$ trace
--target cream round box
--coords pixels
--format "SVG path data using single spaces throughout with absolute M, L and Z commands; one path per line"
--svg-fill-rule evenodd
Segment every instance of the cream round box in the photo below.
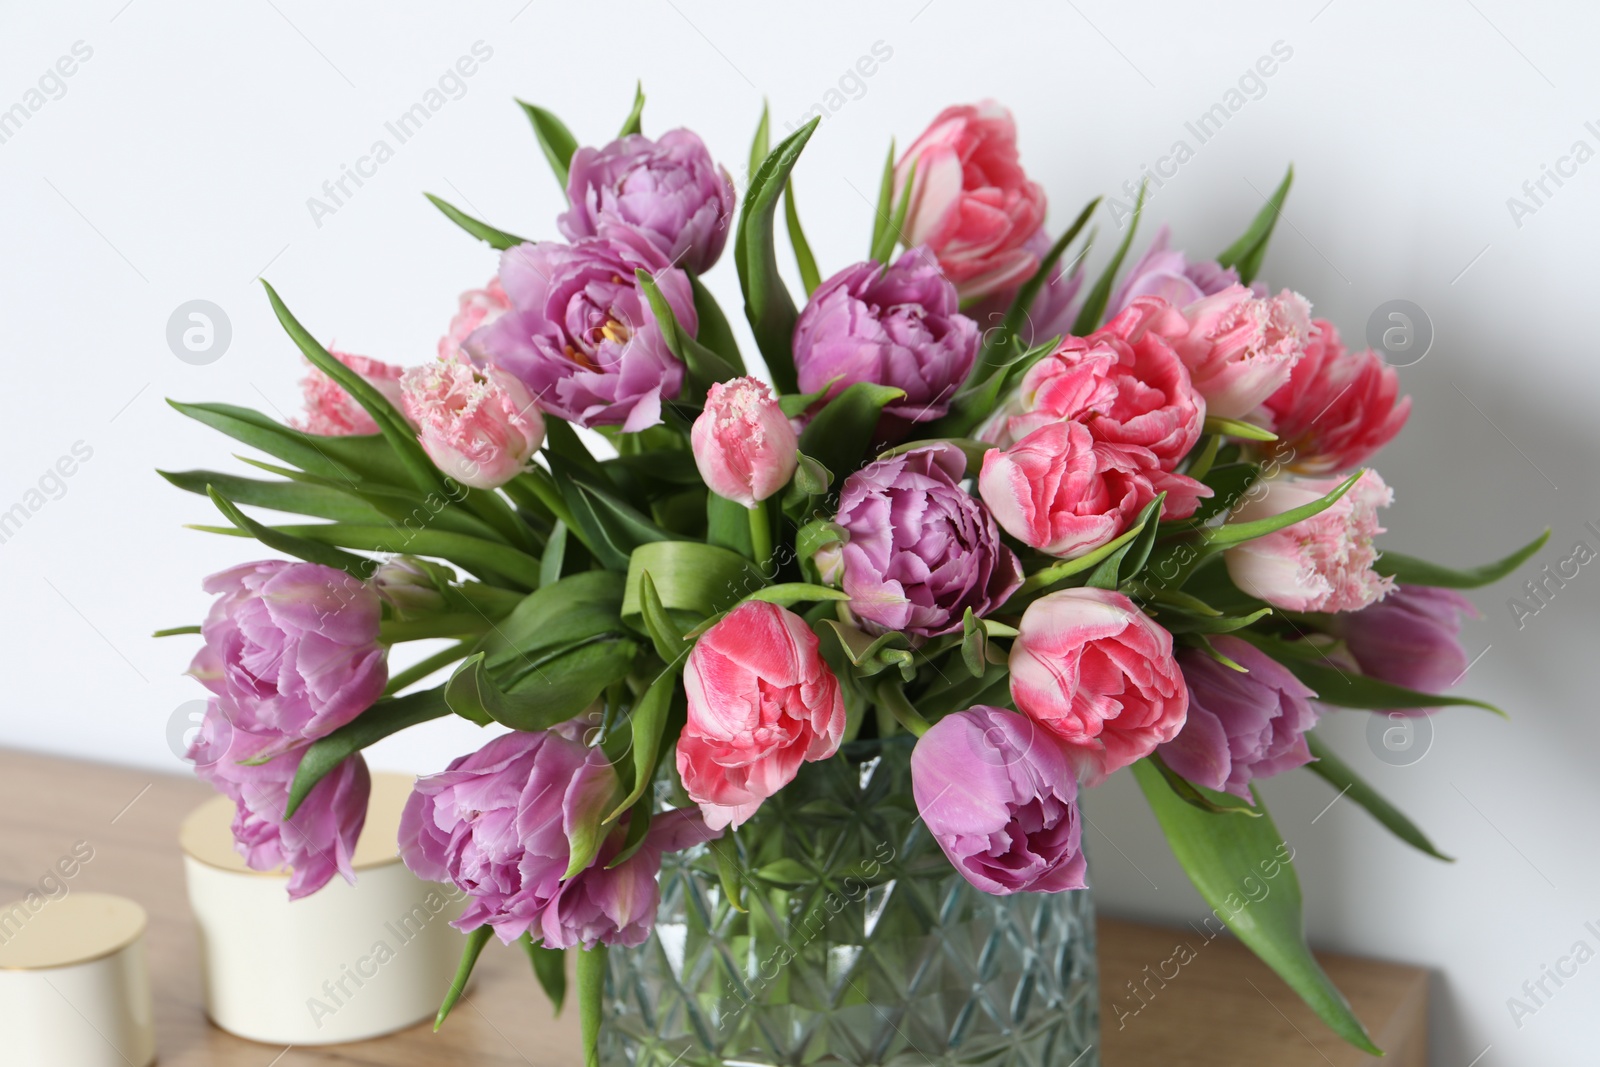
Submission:
M 55 900 L 29 899 L 0 907 L 0 1059 L 9 1067 L 146 1067 L 156 1058 L 152 1001 L 144 943 L 146 913 L 136 902 L 102 893 L 77 892 Z
M 206 1012 L 217 1026 L 240 1037 L 271 1044 L 316 1045 L 355 1041 L 390 1033 L 434 1016 L 453 976 L 462 948 L 462 936 L 449 925 L 464 903 L 451 889 L 417 879 L 399 859 L 396 842 L 400 815 L 413 780 L 408 776 L 374 773 L 368 816 L 352 858 L 357 881 L 352 886 L 337 875 L 320 891 L 292 903 L 286 895 L 288 872 L 258 872 L 248 869 L 234 849 L 230 829 L 234 806 L 225 796 L 208 799 L 185 820 L 181 830 L 189 899 L 197 922 Z

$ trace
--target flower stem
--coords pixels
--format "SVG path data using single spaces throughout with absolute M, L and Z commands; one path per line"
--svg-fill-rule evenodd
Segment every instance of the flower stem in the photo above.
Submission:
M 773 575 L 769 573 L 771 567 L 773 552 L 773 545 L 770 519 L 765 502 L 758 502 L 756 506 L 748 511 L 752 548 L 752 557 L 763 575 L 770 579 Z
M 476 640 L 463 640 L 440 651 L 399 672 L 391 677 L 384 691 L 385 695 L 391 695 L 428 676 L 443 667 L 464 657 L 474 644 Z
M 898 685 L 887 681 L 878 685 L 875 693 L 879 707 L 887 709 L 898 723 L 914 735 L 920 737 L 933 726 L 913 708 Z

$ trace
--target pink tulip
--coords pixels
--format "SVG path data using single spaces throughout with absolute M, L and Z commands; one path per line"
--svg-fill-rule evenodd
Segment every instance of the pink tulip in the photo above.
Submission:
M 1307 474 L 1331 474 L 1359 467 L 1398 434 L 1408 418 L 1411 398 L 1398 398 L 1398 376 L 1372 349 L 1354 353 L 1345 349 L 1333 324 L 1317 319 L 1313 324 L 1315 331 L 1303 358 L 1295 366 L 1289 381 L 1264 401 L 1264 419 L 1279 437 L 1275 452 L 1290 469 Z
M 688 703 L 687 721 L 677 743 L 676 764 L 687 794 L 700 806 L 707 826 L 716 831 L 745 822 L 767 798 L 794 779 L 801 763 L 831 757 L 841 743 L 846 715 L 838 680 L 820 656 L 818 638 L 798 615 L 771 603 L 747 600 L 701 636 L 685 662 L 684 684 Z
M 1063 590 L 1038 599 L 1026 609 L 1009 656 L 1011 694 L 1018 710 L 1063 741 L 1084 786 L 1094 786 L 1116 769 L 1132 764 L 1175 736 L 1185 723 L 1189 694 L 1174 656 L 1172 635 L 1143 614 L 1129 598 L 1115 591 L 1083 587 Z
M 1042 187 L 1028 179 L 1019 162 L 1015 123 L 1009 111 L 990 100 L 977 105 L 952 106 L 939 114 L 896 165 L 894 195 L 896 204 L 915 164 L 915 175 L 904 241 L 908 248 L 926 244 L 965 300 L 1019 284 L 1038 269 L 1041 257 L 1027 246 L 1045 217 L 1046 198 Z
M 1055 892 L 1086 888 L 1086 858 L 1081 849 L 1081 819 L 1077 804 L 1077 781 L 1059 742 L 1026 717 L 997 707 L 979 705 L 941 718 L 917 741 L 910 760 L 913 797 L 929 831 L 958 872 L 981 891 L 1002 896 L 1018 891 Z
M 1108 543 L 1133 525 L 1141 511 L 1162 491 L 1169 493 L 1161 511 L 1163 519 L 1181 519 L 1193 514 L 1200 498 L 1211 496 L 1211 489 L 1188 477 L 1163 471 L 1154 453 L 1142 447 L 1113 445 L 1095 441 L 1089 427 L 1077 422 L 1055 422 L 1035 430 L 1010 449 L 986 451 L 978 483 L 980 495 L 1002 527 L 1023 542 L 1050 555 L 1071 559 Z
M 1234 285 L 1185 307 L 1182 312 L 1190 327 L 1186 336 L 1175 340 L 1173 347 L 1189 370 L 1194 387 L 1206 400 L 1208 413 L 1223 418 L 1242 419 L 1287 382 L 1313 336 L 1309 304 L 1300 296 L 1286 289 L 1273 297 L 1259 298 L 1242 285 Z
M 464 360 L 435 361 L 406 371 L 402 381 L 402 398 L 407 416 L 419 427 L 420 444 L 441 471 L 467 486 L 485 489 L 501 486 L 522 471 L 544 440 L 545 422 L 523 382 L 491 365 L 479 368 Z
M 1201 433 L 1207 402 L 1195 391 L 1187 369 L 1171 347 L 1171 340 L 1185 336 L 1189 324 L 1175 309 L 1157 298 L 1140 298 L 1089 338 L 1067 337 L 1055 352 L 1034 364 L 1023 377 L 1013 399 L 984 431 L 984 438 L 1007 448 L 1041 426 L 1070 419 L 1084 422 L 1097 440 L 1113 444 L 1142 446 L 1155 454 L 1163 470 L 1173 470 L 1193 447 Z
M 542 934 L 543 945 L 554 950 L 575 947 L 591 948 L 598 944 L 634 946 L 644 943 L 653 927 L 660 900 L 658 878 L 663 854 L 693 847 L 720 836 L 720 831 L 710 831 L 695 808 L 678 808 L 655 814 L 640 850 L 616 867 L 609 866 L 626 843 L 626 819 L 609 836 L 592 865 L 562 883 L 541 914 L 535 934 Z
M 712 492 L 750 508 L 783 488 L 794 474 L 798 460 L 798 438 L 767 384 L 749 376 L 711 385 L 703 412 L 696 418 L 690 434 L 695 461 L 701 475 Z
M 379 433 L 378 425 L 345 390 L 320 369 L 310 366 L 301 384 L 305 402 L 304 419 L 291 419 L 292 424 L 306 433 L 325 436 L 367 435 Z M 331 355 L 365 379 L 397 409 L 401 406 L 401 368 L 372 358 L 330 350 Z
M 457 312 L 450 321 L 447 333 L 438 343 L 438 358 L 443 361 L 467 357 L 463 345 L 469 335 L 478 328 L 490 324 L 511 308 L 511 302 L 496 276 L 482 289 L 469 290 L 460 294 Z
M 303 745 L 284 752 L 279 735 L 251 733 L 242 724 L 248 720 L 229 712 L 226 700 L 213 698 L 187 754 L 198 775 L 235 803 L 235 813 L 231 827 L 236 850 L 250 869 L 265 872 L 289 868 L 292 873 L 286 887 L 289 898 L 296 901 L 321 889 L 337 874 L 354 884 L 353 853 L 367 814 L 371 778 L 363 757 L 357 753 L 341 762 L 308 793 L 292 818 L 284 818 L 290 788 L 308 748 Z
M 1377 508 L 1391 504 L 1394 494 L 1375 471 L 1367 470 L 1349 491 L 1326 510 L 1310 518 L 1229 549 L 1224 555 L 1229 575 L 1239 590 L 1284 610 L 1307 612 L 1356 611 L 1384 597 L 1394 586 L 1393 578 L 1378 575 L 1372 568 L 1378 557 L 1372 538 L 1385 530 L 1378 525 Z M 1240 524 L 1274 516 L 1316 500 L 1339 486 L 1341 478 L 1307 479 L 1283 476 L 1262 482 L 1229 521 Z

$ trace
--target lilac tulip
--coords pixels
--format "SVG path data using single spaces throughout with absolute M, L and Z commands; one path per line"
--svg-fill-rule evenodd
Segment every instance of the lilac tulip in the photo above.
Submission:
M 1086 888 L 1086 860 L 1082 850 L 1076 778 L 1058 742 L 1024 716 L 1000 708 L 980 705 L 942 718 L 918 740 L 911 757 L 913 795 L 922 818 L 956 870 L 974 886 L 991 894 L 1004 895 L 1019 891 L 1052 892 Z
M 298 741 L 318 739 L 354 719 L 380 696 L 387 681 L 386 649 L 378 642 L 381 605 L 374 588 L 335 568 L 303 562 L 274 560 L 240 565 L 206 578 L 203 589 L 218 595 L 201 629 L 206 643 L 191 663 L 190 672 L 218 697 L 235 729 L 279 739 L 278 751 Z
M 830 398 L 854 383 L 867 382 L 902 389 L 906 395 L 882 409 L 894 436 L 900 436 L 911 424 L 941 418 L 974 365 L 979 343 L 978 325 L 960 312 L 956 288 L 941 272 L 935 259 L 924 249 L 912 249 L 887 266 L 869 261 L 846 268 L 822 283 L 798 318 L 792 341 L 800 391 L 807 394 L 827 388 Z
M 506 944 L 540 923 L 542 912 L 556 896 L 571 860 L 570 838 L 599 831 L 599 821 L 613 797 L 617 775 L 602 753 L 552 732 L 514 732 L 497 737 L 477 751 L 454 760 L 445 772 L 420 778 L 403 811 L 399 835 L 401 855 L 409 870 L 425 880 L 453 883 L 472 899 L 455 925 L 466 932 L 488 923 Z
M 625 839 L 626 822 L 613 832 L 593 864 L 564 883 L 543 912 L 537 934 L 542 933 L 544 946 L 555 949 L 575 947 L 592 948 L 597 944 L 635 946 L 644 942 L 652 929 L 660 899 L 658 878 L 663 854 L 688 848 L 720 836 L 721 832 L 708 829 L 696 808 L 673 809 L 656 815 L 640 849 L 613 869 L 607 866 L 621 850 Z
M 1423 692 L 1440 693 L 1454 686 L 1470 664 L 1459 639 L 1463 616 L 1475 617 L 1479 614 L 1469 599 L 1452 589 L 1398 584 L 1388 596 L 1356 612 L 1338 614 L 1329 619 L 1332 632 L 1344 639 L 1347 648 L 1364 675 Z M 1437 708 L 1399 709 L 1406 714 L 1426 714 Z
M 1317 723 L 1320 712 L 1314 693 L 1277 661 L 1240 638 L 1222 635 L 1211 637 L 1212 647 L 1248 670 L 1239 673 L 1198 649 L 1185 649 L 1177 655 L 1189 693 L 1188 717 L 1175 738 L 1156 749 L 1167 765 L 1190 782 L 1251 800 L 1250 783 L 1308 763 L 1312 759 L 1304 734 Z
M 285 819 L 289 790 L 307 748 L 302 746 L 259 763 L 252 762 L 279 745 L 281 738 L 250 733 L 231 722 L 220 699 L 213 699 L 187 754 L 200 777 L 235 802 L 232 830 L 237 850 L 251 869 L 261 871 L 292 870 L 287 889 L 291 901 L 320 890 L 337 873 L 353 884 L 352 856 L 366 817 L 371 777 L 361 755 L 353 755 L 339 764 L 311 790 L 290 818 Z
M 1157 296 L 1180 309 L 1204 297 L 1213 295 L 1239 282 L 1238 272 L 1209 260 L 1189 261 L 1183 251 L 1169 250 L 1170 230 L 1163 225 L 1143 257 L 1130 269 L 1110 300 L 1106 314 L 1107 321 L 1140 296 Z M 1264 287 L 1256 295 L 1266 295 Z
M 515 246 L 502 254 L 499 278 L 513 309 L 468 336 L 465 347 L 476 363 L 496 365 L 524 382 L 540 409 L 585 427 L 620 424 L 625 432 L 639 431 L 660 422 L 662 401 L 678 396 L 685 375 L 682 363 L 673 355 L 636 279 L 636 268 L 649 271 L 682 328 L 692 335 L 698 328 L 690 280 L 639 233 L 619 228 L 608 236 L 583 238 L 569 245 L 552 242 Z
M 1001 605 L 1022 582 L 1020 562 L 1001 542 L 997 522 L 981 502 L 960 487 L 967 461 L 959 448 L 938 443 L 872 463 L 845 480 L 835 521 L 846 530 L 847 540 L 840 551 L 841 585 L 850 598 L 848 606 L 859 622 L 877 632 L 899 630 L 924 638 L 960 629 L 965 610 L 970 607 L 980 618 Z
M 579 147 L 570 160 L 567 191 L 571 207 L 557 219 L 562 233 L 570 240 L 611 234 L 620 229 L 633 229 L 655 246 L 672 264 L 701 275 L 712 267 L 722 252 L 733 218 L 735 194 L 731 176 L 713 162 L 702 140 L 691 131 L 676 128 L 655 141 L 635 133 L 600 148 Z

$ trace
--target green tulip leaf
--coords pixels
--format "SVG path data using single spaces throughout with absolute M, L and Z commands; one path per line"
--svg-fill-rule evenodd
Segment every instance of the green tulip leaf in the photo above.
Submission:
M 1204 433 L 1262 442 L 1277 441 L 1277 435 L 1263 428 L 1241 420 L 1229 419 L 1208 415 L 1203 422 Z
M 1461 589 L 1476 588 L 1490 584 L 1507 576 L 1544 546 L 1551 534 L 1547 529 L 1532 541 L 1499 560 L 1473 568 L 1453 569 L 1390 551 L 1384 551 L 1374 566 L 1378 573 L 1394 577 L 1401 584 Z
M 443 214 L 468 234 L 484 242 L 494 249 L 503 250 L 523 244 L 533 243 L 524 238 L 492 226 L 462 211 L 446 201 L 430 193 L 424 193 L 425 197 Z
M 742 208 L 734 240 L 735 262 L 745 300 L 746 314 L 775 386 L 783 394 L 796 391 L 796 374 L 791 345 L 798 313 L 778 271 L 773 231 L 778 199 L 805 145 L 820 121 L 820 117 L 813 119 L 777 145 L 754 172 Z
M 382 739 L 410 727 L 451 713 L 444 696 L 444 686 L 398 697 L 381 699 L 352 721 L 312 743 L 303 756 L 289 790 L 285 819 L 291 818 L 309 793 L 323 778 L 347 758 Z
M 646 101 L 642 88 L 642 82 L 636 82 L 636 92 L 632 108 L 620 129 L 618 136 L 620 138 L 642 133 L 642 114 Z
M 462 956 L 456 973 L 437 1012 L 433 1030 L 437 1032 L 463 993 L 478 959 L 492 934 L 492 927 L 486 924 L 467 932 Z
M 1086 336 L 1098 327 L 1105 312 L 1119 271 L 1136 233 L 1147 191 L 1147 184 L 1142 181 L 1126 234 L 1111 259 L 1085 299 L 1085 303 L 1074 323 L 1072 331 L 1074 336 Z
M 621 607 L 623 619 L 633 620 L 643 615 L 643 576 L 648 573 L 664 607 L 678 621 L 685 619 L 699 620 L 730 607 L 749 594 L 765 587 L 766 583 L 759 569 L 748 559 L 727 549 L 699 542 L 661 541 L 642 545 L 634 551 L 629 563 L 626 588 Z
M 1202 896 L 1235 935 L 1294 989 L 1328 1026 L 1350 1044 L 1372 1055 L 1383 1055 L 1308 948 L 1304 933 L 1301 890 L 1292 863 L 1292 851 L 1257 798 L 1258 818 L 1240 818 L 1203 811 L 1180 798 L 1153 764 L 1141 760 L 1132 766 L 1133 773 L 1158 819 L 1173 852 Z M 1265 894 L 1257 898 L 1250 886 L 1266 886 Z
M 785 188 L 784 199 L 785 223 L 804 290 L 808 299 L 822 282 L 814 256 L 802 228 L 795 201 L 794 184 L 792 178 Z
M 859 382 L 851 385 L 825 405 L 800 436 L 800 451 L 815 458 L 837 476 L 846 475 L 859 467 L 871 446 L 883 407 L 905 397 L 903 390 L 868 382 Z
M 1307 768 L 1365 809 L 1382 825 L 1401 840 L 1422 852 L 1445 862 L 1454 862 L 1453 858 L 1441 853 L 1420 828 L 1363 780 L 1311 730 L 1304 734 L 1314 760 Z
M 577 148 L 576 138 L 554 113 L 519 100 L 518 102 L 530 120 L 540 146 L 562 190 L 566 192 L 570 161 Z
M 1291 165 L 1282 181 L 1242 236 L 1217 256 L 1218 265 L 1236 268 L 1242 284 L 1249 285 L 1258 273 L 1264 258 L 1266 248 L 1293 180 L 1293 169 Z

